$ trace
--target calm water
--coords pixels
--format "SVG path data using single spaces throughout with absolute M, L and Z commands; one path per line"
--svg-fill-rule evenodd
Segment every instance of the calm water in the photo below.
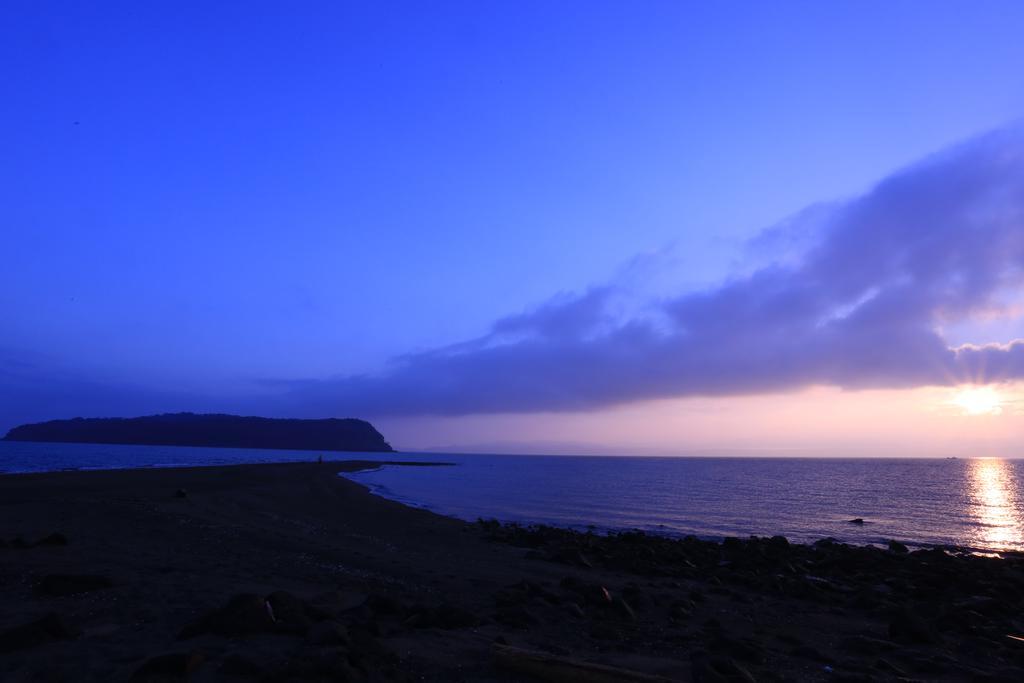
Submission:
M 1024 549 L 1024 461 L 989 459 L 936 460 L 884 459 L 767 459 L 507 456 L 481 455 L 324 453 L 326 459 L 439 460 L 457 463 L 457 467 L 431 468 L 384 467 L 347 476 L 388 497 L 468 520 L 484 517 L 585 528 L 592 524 L 601 529 L 637 528 L 660 533 L 709 537 L 782 534 L 805 543 L 829 536 L 848 542 L 877 543 L 893 538 L 912 544 L 953 544 L 982 549 Z M 318 454 L 302 451 L 53 444 L 0 443 L 0 472 L 139 467 L 157 467 L 313 460 Z M 863 527 L 847 523 L 854 516 L 866 519 Z
M 882 543 L 892 538 L 911 544 L 950 544 L 988 550 L 1024 549 L 1024 461 L 988 459 L 937 460 L 869 459 L 600 458 L 502 456 L 443 456 L 461 466 L 445 468 L 385 468 L 347 475 L 383 495 L 461 518 L 493 517 L 504 520 L 529 521 L 581 528 L 591 524 L 603 529 L 637 528 L 660 533 L 713 537 L 782 534 L 796 541 L 809 542 L 829 536 L 851 543 Z M 848 523 L 857 516 L 865 520 L 863 527 Z

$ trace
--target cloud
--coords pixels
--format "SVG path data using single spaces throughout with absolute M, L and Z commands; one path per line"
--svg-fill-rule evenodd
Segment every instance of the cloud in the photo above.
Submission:
M 624 287 L 616 281 L 575 295 L 559 295 L 533 311 L 499 319 L 484 337 L 395 359 L 386 373 L 301 383 L 290 390 L 285 400 L 293 409 L 371 415 L 448 414 L 588 410 L 637 400 L 694 395 L 729 395 L 793 390 L 813 384 L 851 388 L 889 388 L 953 384 L 971 380 L 998 381 L 1024 377 L 1024 340 L 998 345 L 952 347 L 941 335 L 941 327 L 992 313 L 1009 292 L 1021 287 L 1024 270 L 1024 134 L 1018 127 L 997 131 L 951 148 L 887 177 L 864 195 L 844 202 L 816 205 L 766 231 L 750 247 L 773 260 L 712 288 L 653 299 L 623 315 Z

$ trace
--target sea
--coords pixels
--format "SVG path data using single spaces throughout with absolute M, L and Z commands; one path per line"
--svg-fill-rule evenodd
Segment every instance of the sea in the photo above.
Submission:
M 893 539 L 911 546 L 951 545 L 986 552 L 1024 550 L 1024 460 L 979 458 L 947 459 L 755 458 L 602 456 L 598 457 L 424 453 L 357 453 L 211 448 L 0 442 L 0 473 L 194 466 L 296 461 L 361 459 L 448 462 L 455 466 L 409 468 L 389 466 L 343 475 L 385 498 L 470 521 L 482 519 L 545 524 L 601 532 L 636 529 L 655 534 L 708 538 L 783 535 L 795 542 L 813 542 L 826 537 L 853 544 L 884 544 Z

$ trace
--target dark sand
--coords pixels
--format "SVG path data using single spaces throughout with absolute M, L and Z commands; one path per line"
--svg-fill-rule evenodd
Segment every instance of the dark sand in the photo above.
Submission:
M 364 680 L 497 681 L 532 680 L 527 668 L 548 680 L 979 680 L 1024 681 L 1024 643 L 1007 636 L 1023 636 L 1024 561 L 1017 557 L 995 559 L 829 545 L 791 546 L 781 541 L 673 541 L 632 534 L 604 537 L 456 521 L 379 498 L 335 474 L 367 463 L 325 463 L 12 475 L 0 477 L 0 681 L 246 680 Z

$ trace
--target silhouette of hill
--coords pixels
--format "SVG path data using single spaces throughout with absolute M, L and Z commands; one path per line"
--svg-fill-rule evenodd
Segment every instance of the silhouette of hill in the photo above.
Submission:
M 282 419 L 213 414 L 174 413 L 131 418 L 78 418 L 23 425 L 11 429 L 3 439 L 9 441 L 57 442 L 222 447 L 301 450 L 390 452 L 394 450 L 368 421 L 357 419 Z

